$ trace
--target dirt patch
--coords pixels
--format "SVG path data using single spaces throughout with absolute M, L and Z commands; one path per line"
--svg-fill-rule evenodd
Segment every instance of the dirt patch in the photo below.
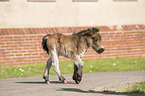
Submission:
M 99 91 L 100 92 L 104 93 L 105 94 L 109 94 L 118 95 L 131 96 L 145 96 L 145 93 L 130 93 L 125 91 L 127 90 L 124 90 L 128 87 L 130 87 L 134 84 L 117 84 L 113 85 L 109 85 L 101 87 L 97 89 L 90 89 L 89 92 L 94 92 L 94 93 Z

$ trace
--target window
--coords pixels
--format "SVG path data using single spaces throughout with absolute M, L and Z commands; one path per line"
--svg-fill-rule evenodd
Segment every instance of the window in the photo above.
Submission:
M 0 2 L 8 2 L 10 0 L 0 0 Z
M 56 0 L 28 0 L 28 2 L 56 2 Z
M 99 0 L 73 0 L 73 2 L 97 2 Z
M 138 0 L 112 0 L 115 2 L 129 2 L 136 1 Z

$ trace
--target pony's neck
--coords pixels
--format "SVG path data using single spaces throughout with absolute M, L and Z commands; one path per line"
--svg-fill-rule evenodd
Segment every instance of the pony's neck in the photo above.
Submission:
M 88 50 L 89 46 L 90 48 L 92 44 L 91 43 L 91 37 L 85 36 L 85 39 L 84 39 L 86 43 L 86 47 Z

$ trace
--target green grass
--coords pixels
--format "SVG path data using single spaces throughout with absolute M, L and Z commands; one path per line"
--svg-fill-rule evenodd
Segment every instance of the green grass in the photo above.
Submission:
M 143 82 L 137 82 L 133 84 L 132 85 L 131 87 L 127 87 L 126 90 L 127 92 L 134 93 L 145 93 L 145 81 Z
M 91 60 L 84 60 L 85 65 L 84 66 L 83 73 L 101 72 L 106 72 L 123 71 L 132 71 L 141 70 L 145 70 L 145 58 L 138 58 L 134 59 L 107 59 Z M 28 65 L 16 66 L 0 66 L 0 78 L 9 78 L 20 77 L 37 76 L 41 76 L 43 75 L 43 71 L 45 67 L 45 64 L 26 64 Z M 60 70 L 62 74 L 73 74 L 73 62 L 71 61 L 61 61 L 60 64 Z M 56 74 L 52 67 L 50 71 L 50 75 L 56 75 Z
M 141 70 L 145 70 L 145 58 L 138 58 L 134 59 L 109 59 L 95 60 L 89 61 L 91 60 L 87 60 L 84 62 L 88 64 L 85 65 L 84 71 L 85 73 L 90 72 L 107 72 L 122 71 L 132 71 Z

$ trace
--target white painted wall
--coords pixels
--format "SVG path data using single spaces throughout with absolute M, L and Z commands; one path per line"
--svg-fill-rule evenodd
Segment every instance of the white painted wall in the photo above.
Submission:
M 72 2 L 72 0 L 56 0 L 56 2 L 27 2 L 27 0 L 11 0 L 8 2 L 0 2 L 0 28 L 11 27 L 64 27 L 85 26 L 94 26 L 107 25 L 109 26 L 114 25 L 118 25 L 139 24 L 145 24 L 145 0 L 137 0 L 137 2 L 113 2 L 113 0 L 98 0 L 98 2 Z

